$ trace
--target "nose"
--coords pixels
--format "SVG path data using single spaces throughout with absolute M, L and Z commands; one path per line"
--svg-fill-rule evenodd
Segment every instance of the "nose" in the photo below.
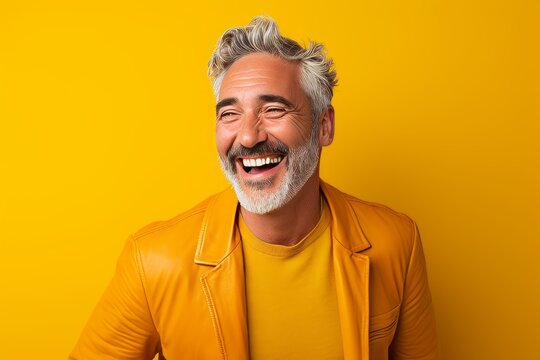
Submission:
M 267 135 L 261 120 L 255 113 L 251 112 L 244 114 L 242 119 L 240 128 L 237 136 L 238 142 L 242 145 L 247 148 L 252 148 L 257 144 L 266 140 L 267 140 Z

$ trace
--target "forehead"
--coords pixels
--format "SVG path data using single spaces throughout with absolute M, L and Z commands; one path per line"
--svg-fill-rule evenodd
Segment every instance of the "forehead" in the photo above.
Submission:
M 288 61 L 267 53 L 253 53 L 245 56 L 234 62 L 224 75 L 219 92 L 219 100 L 230 97 L 237 98 L 241 98 L 251 95 L 270 94 L 283 96 L 287 98 L 293 98 L 298 95 L 298 91 L 302 91 L 299 80 L 299 75 L 300 69 L 298 64 L 293 62 Z

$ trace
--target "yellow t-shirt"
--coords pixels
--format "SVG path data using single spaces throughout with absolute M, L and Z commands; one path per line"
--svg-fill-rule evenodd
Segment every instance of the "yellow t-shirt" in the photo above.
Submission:
M 343 359 L 342 343 L 333 266 L 330 230 L 330 213 L 325 202 L 321 217 L 317 225 L 304 239 L 292 246 L 286 246 L 270 244 L 255 237 L 247 227 L 241 216 L 239 216 L 239 227 L 244 251 L 250 356 L 251 360 L 272 359 L 302 360 L 309 359 Z

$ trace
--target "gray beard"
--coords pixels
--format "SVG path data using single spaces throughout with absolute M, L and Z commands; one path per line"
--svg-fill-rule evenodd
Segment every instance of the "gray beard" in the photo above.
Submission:
M 286 168 L 285 178 L 276 191 L 271 192 L 265 190 L 275 181 L 274 177 L 260 181 L 246 181 L 242 186 L 233 164 L 226 158 L 219 157 L 220 165 L 226 177 L 232 185 L 235 191 L 241 206 L 250 212 L 258 214 L 267 214 L 282 207 L 295 197 L 314 173 L 317 168 L 319 160 L 319 146 L 317 137 L 318 131 L 312 130 L 310 136 L 306 143 L 295 148 L 291 148 L 288 154 L 284 160 Z

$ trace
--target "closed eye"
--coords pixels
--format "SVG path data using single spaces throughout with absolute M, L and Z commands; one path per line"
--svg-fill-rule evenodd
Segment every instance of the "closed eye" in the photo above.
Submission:
M 286 110 L 282 108 L 269 108 L 268 110 L 267 108 L 267 112 L 282 112 Z
M 230 111 L 225 111 L 218 115 L 218 120 L 225 121 L 231 121 L 237 118 L 238 114 L 236 112 Z
M 285 115 L 287 111 L 286 109 L 282 107 L 277 107 L 274 106 L 264 109 L 264 114 L 269 118 L 279 118 Z

